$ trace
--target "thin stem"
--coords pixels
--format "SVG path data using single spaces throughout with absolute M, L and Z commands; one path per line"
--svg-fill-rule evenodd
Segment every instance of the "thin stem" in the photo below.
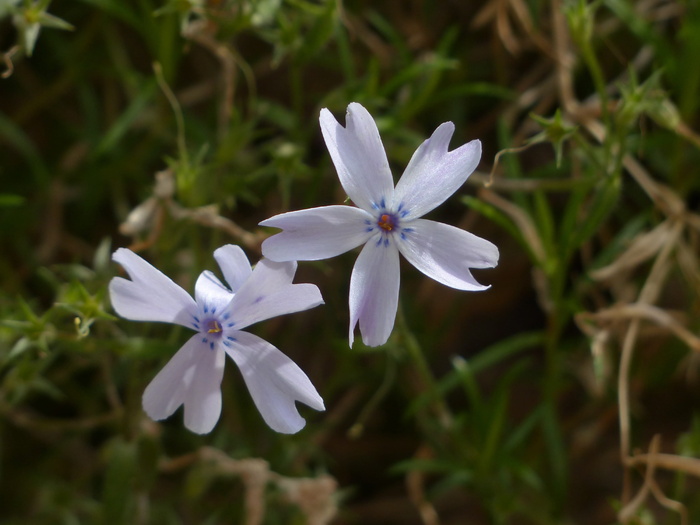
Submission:
M 403 308 L 399 304 L 396 327 L 403 338 L 404 346 L 418 376 L 420 383 L 420 390 L 423 394 L 427 392 L 430 397 L 430 401 L 429 405 L 432 411 L 436 416 L 442 427 L 447 429 L 452 427 L 453 418 L 443 398 L 435 396 L 439 391 L 437 384 L 420 344 L 408 326 L 403 312 Z
M 161 63 L 154 62 L 153 67 L 156 77 L 159 86 L 168 100 L 175 116 L 177 129 L 177 134 L 178 150 L 181 158 L 185 166 L 189 166 L 189 160 L 186 146 L 184 118 L 178 100 L 168 85 L 164 78 Z
M 636 342 L 641 324 L 641 320 L 637 318 L 632 321 L 623 342 L 618 380 L 620 443 L 620 455 L 622 464 L 627 466 L 630 456 L 630 421 L 629 398 L 629 375 Z M 653 302 L 658 296 L 661 286 L 668 272 L 669 267 L 667 263 L 673 247 L 676 245 L 676 241 L 682 230 L 682 222 L 677 221 L 667 241 L 662 248 L 655 261 L 648 277 L 640 293 L 637 304 L 644 304 Z M 631 482 L 630 469 L 626 468 L 623 475 L 623 485 L 621 501 L 624 505 L 629 502 L 631 491 Z

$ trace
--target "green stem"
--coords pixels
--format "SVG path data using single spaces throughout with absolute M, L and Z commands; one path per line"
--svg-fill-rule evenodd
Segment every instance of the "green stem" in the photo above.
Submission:
M 409 328 L 403 312 L 403 308 L 399 304 L 396 326 L 403 339 L 405 349 L 413 365 L 414 369 L 417 374 L 417 378 L 420 383 L 419 389 L 422 394 L 426 393 L 430 398 L 429 407 L 440 423 L 441 427 L 447 429 L 452 427 L 453 418 L 441 394 L 429 365 L 419 342 Z
M 545 345 L 546 370 L 542 391 L 544 409 L 543 414 L 543 429 L 545 441 L 548 451 L 553 481 L 554 494 L 561 505 L 565 497 L 568 473 L 566 452 L 560 426 L 558 411 L 558 394 L 560 390 L 561 380 L 560 351 L 559 345 L 565 320 L 562 315 L 565 310 L 562 299 L 563 291 L 561 271 L 557 276 L 552 276 L 552 284 L 553 295 L 552 299 L 553 309 L 549 316 L 548 321 L 547 339 Z
M 581 42 L 583 58 L 590 72 L 597 93 L 600 101 L 601 112 L 604 125 L 607 131 L 606 135 L 606 139 L 603 144 L 605 153 L 605 159 L 606 169 L 610 162 L 612 146 L 612 140 L 614 136 L 612 132 L 613 128 L 613 123 L 609 108 L 609 100 L 607 92 L 607 86 L 602 69 L 593 49 L 589 41 Z M 622 144 L 619 146 L 622 151 Z

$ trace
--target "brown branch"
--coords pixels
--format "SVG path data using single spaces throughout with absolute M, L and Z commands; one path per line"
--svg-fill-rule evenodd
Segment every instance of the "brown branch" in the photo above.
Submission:
M 637 318 L 632 320 L 626 334 L 623 342 L 618 379 L 618 388 L 620 419 L 620 437 L 621 445 L 620 449 L 621 461 L 624 465 L 629 456 L 630 446 L 630 421 L 629 398 L 629 373 L 635 346 L 640 327 L 641 320 Z M 656 259 L 648 277 L 641 291 L 637 302 L 642 304 L 654 302 L 660 293 L 661 286 L 668 274 L 669 268 L 668 260 L 682 228 L 682 223 L 676 222 L 665 244 Z M 630 485 L 629 470 L 624 471 L 622 502 L 625 503 L 629 497 Z
M 322 475 L 315 478 L 294 478 L 281 475 L 271 470 L 267 461 L 259 458 L 233 459 L 219 449 L 205 446 L 192 453 L 176 458 L 162 461 L 159 466 L 160 472 L 171 473 L 186 468 L 198 462 L 203 462 L 213 465 L 215 471 L 226 475 L 239 477 L 244 484 L 245 492 L 246 525 L 259 525 L 263 523 L 265 510 L 265 489 L 270 482 L 283 492 L 289 502 L 296 504 L 305 516 L 307 525 L 327 525 L 337 513 L 336 499 L 337 481 L 329 475 Z
M 419 512 L 422 521 L 424 525 L 439 525 L 440 521 L 439 517 L 433 505 L 427 499 L 425 495 L 424 478 L 424 473 L 419 470 L 412 470 L 407 473 L 405 481 L 410 500 Z M 432 457 L 432 452 L 427 445 L 422 445 L 418 450 L 415 455 L 418 459 L 428 459 Z
M 2 54 L 2 59 L 7 69 L 0 75 L 1 78 L 6 79 L 12 75 L 14 71 L 14 65 L 12 61 L 12 57 L 19 51 L 21 47 L 19 45 L 15 45 L 6 52 Z
M 625 505 L 618 513 L 618 519 L 624 524 L 628 522 L 642 505 L 646 499 L 653 483 L 656 466 L 656 462 L 660 439 L 658 435 L 655 435 L 651 442 L 648 456 L 649 460 L 646 465 L 647 469 L 646 468 L 644 483 L 635 497 Z

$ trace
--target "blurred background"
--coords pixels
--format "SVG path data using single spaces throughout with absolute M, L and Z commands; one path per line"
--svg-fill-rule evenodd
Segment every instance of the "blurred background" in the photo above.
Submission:
M 413 524 L 699 523 L 700 425 L 699 179 L 700 5 L 694 0 L 438 0 L 258 0 L 0 0 L 0 395 L 0 524 Z M 296 282 L 317 283 L 327 304 L 313 310 L 260 323 L 250 330 L 277 346 L 305 370 L 325 400 L 326 413 L 299 407 L 308 425 L 294 436 L 276 434 L 263 423 L 234 364 L 225 367 L 222 417 L 212 433 L 201 437 L 184 429 L 181 411 L 160 424 L 147 419 L 141 408 L 142 390 L 190 334 L 177 326 L 119 320 L 110 307 L 105 287 L 121 270 L 109 259 L 117 247 L 132 248 L 190 292 L 204 269 L 218 271 L 211 253 L 222 244 L 240 244 L 254 263 L 270 230 L 256 225 L 276 213 L 346 201 L 318 128 L 319 109 L 326 107 L 344 124 L 346 106 L 359 101 L 376 119 L 396 180 L 418 146 L 443 121 L 455 122 L 452 149 L 478 137 L 484 146 L 481 163 L 466 185 L 428 218 L 462 227 L 495 243 L 501 249 L 499 267 L 474 273 L 490 290 L 469 294 L 441 286 L 402 261 L 401 305 L 393 336 L 383 348 L 347 347 L 348 287 L 356 253 L 299 265 Z

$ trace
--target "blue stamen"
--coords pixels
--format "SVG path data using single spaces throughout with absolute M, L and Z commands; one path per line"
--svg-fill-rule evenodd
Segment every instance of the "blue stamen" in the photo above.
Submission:
M 212 342 L 210 342 L 210 349 L 213 350 L 214 348 L 214 343 Z
M 386 206 L 385 199 L 383 196 L 380 202 L 380 205 L 383 210 Z
M 203 338 L 202 341 L 203 343 L 207 343 L 208 341 L 208 339 L 207 338 Z
M 224 320 L 228 320 L 230 317 L 230 313 L 228 312 L 224 314 L 223 318 Z
M 227 327 L 232 328 L 235 324 L 236 323 L 232 322 L 228 324 L 227 323 Z

